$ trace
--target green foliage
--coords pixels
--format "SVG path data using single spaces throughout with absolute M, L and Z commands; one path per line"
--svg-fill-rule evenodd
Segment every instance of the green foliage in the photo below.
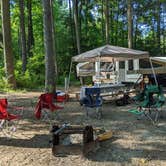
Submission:
M 0 82 L 0 86 L 1 92 L 4 91 L 2 92 L 7 92 L 11 90 L 11 87 L 8 83 L 6 78 L 4 77 L 2 77 Z
M 41 0 L 32 1 L 32 11 L 33 31 L 35 43 L 32 49 L 33 56 L 28 57 L 27 69 L 25 73 L 22 73 L 22 66 L 20 50 L 20 35 L 19 10 L 18 1 L 12 1 L 11 6 L 11 19 L 12 39 L 15 64 L 15 72 L 18 88 L 29 88 L 36 89 L 44 86 L 45 74 L 44 42 L 43 35 L 43 12 Z M 157 1 L 143 0 L 135 1 L 133 1 L 133 47 L 137 49 L 149 51 L 151 55 L 166 55 L 166 40 L 165 36 L 166 31 L 164 22 L 165 12 L 164 1 L 161 1 L 161 9 L 155 7 Z M 72 0 L 71 1 L 71 10 L 69 7 L 69 0 L 63 1 L 55 0 L 53 3 L 53 10 L 54 16 L 56 56 L 57 61 L 58 77 L 56 80 L 58 85 L 64 85 L 64 79 L 69 73 L 70 65 L 72 56 L 76 55 L 76 42 L 73 12 Z M 79 1 L 78 8 L 79 22 L 80 26 L 81 48 L 82 52 L 101 46 L 105 44 L 105 18 L 104 14 L 105 6 L 105 1 L 97 0 L 92 0 L 88 1 Z M 127 13 L 126 8 L 127 6 L 126 1 L 120 0 L 121 1 L 114 0 L 110 2 L 110 44 L 127 47 Z M 7 89 L 11 87 L 6 84 L 3 60 L 3 51 L 0 47 L 0 89 Z M 161 44 L 160 48 L 158 47 L 157 32 L 157 24 L 158 14 L 160 14 L 161 18 L 160 30 Z M 79 81 L 76 77 L 75 69 L 75 65 L 73 65 L 71 77 L 71 84 L 79 85 Z M 27 8 L 25 5 L 25 15 L 26 37 L 28 34 L 28 15 Z M 87 84 L 91 83 L 91 79 L 87 78 Z M 0 20 L 0 28 L 1 26 L 1 18 Z M 1 27 L 0 32 L 1 34 Z
M 80 83 L 78 79 L 78 77 L 77 79 L 75 73 L 71 73 L 70 76 L 70 85 L 76 86 L 81 84 Z M 65 84 L 65 78 L 69 78 L 69 75 L 59 75 L 57 79 L 57 85 L 64 86 Z
M 5 92 L 10 90 L 11 88 L 11 86 L 9 85 L 7 80 L 5 76 L 4 68 L 0 68 L 0 91 L 4 91 Z
M 22 73 L 21 71 L 22 63 L 21 61 L 17 61 L 15 73 L 16 78 L 17 82 L 17 86 L 21 88 L 26 88 L 37 89 L 44 86 L 44 57 L 41 57 L 39 54 L 37 57 L 37 55 L 30 58 L 29 59 L 27 66 L 27 69 L 25 73 Z

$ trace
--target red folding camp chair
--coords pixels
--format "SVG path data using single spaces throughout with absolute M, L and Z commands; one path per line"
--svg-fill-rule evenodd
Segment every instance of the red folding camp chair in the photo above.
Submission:
M 12 134 L 15 130 L 16 132 L 16 125 L 18 125 L 18 120 L 20 119 L 20 115 L 18 115 L 12 114 L 8 112 L 8 107 L 9 109 L 7 99 L 0 99 L 0 129 L 4 134 L 4 135 L 8 137 L 8 136 L 12 136 Z M 20 110 L 23 110 L 23 108 L 21 107 L 17 108 Z M 16 120 L 17 120 L 17 122 L 13 122 Z M 15 109 L 17 109 L 16 106 Z M 12 108 L 11 106 L 10 108 Z
M 57 103 L 64 107 L 65 103 L 69 100 L 69 95 L 68 94 L 61 91 L 57 91 L 59 92 L 56 92 L 55 99 L 56 103 Z
M 43 119 L 45 119 L 49 120 L 50 123 L 50 119 L 48 113 L 47 109 L 48 110 L 52 111 L 50 112 L 55 112 L 56 110 L 63 109 L 63 107 L 56 105 L 53 103 L 55 95 L 52 93 L 44 93 L 46 94 L 41 94 L 39 98 L 38 102 L 35 109 L 35 117 L 38 119 L 40 119 L 42 115 L 42 110 L 44 115 Z

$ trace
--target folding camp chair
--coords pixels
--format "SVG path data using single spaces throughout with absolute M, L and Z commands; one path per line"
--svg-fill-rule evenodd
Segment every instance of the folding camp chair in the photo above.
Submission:
M 0 99 L 0 130 L 4 133 L 5 137 L 6 135 L 7 137 L 12 136 L 13 132 L 16 131 L 16 128 L 18 124 L 18 120 L 20 119 L 20 115 L 17 115 L 9 113 L 8 110 L 10 108 L 10 109 L 13 108 L 11 109 L 21 110 L 21 114 L 23 110 L 23 107 L 11 107 L 8 106 L 8 102 L 7 99 Z
M 43 119 L 46 120 L 47 120 L 51 123 L 48 110 L 52 111 L 50 112 L 55 112 L 56 110 L 63 109 L 63 107 L 56 105 L 53 103 L 55 96 L 53 93 L 44 93 L 46 94 L 41 94 L 39 98 L 38 102 L 35 109 L 35 116 L 37 119 L 41 119 L 42 115 L 42 111 L 43 111 L 43 115 L 44 115 Z
M 165 102 L 165 98 L 163 93 L 162 88 L 161 86 L 151 85 L 147 85 L 149 86 L 146 86 L 143 93 L 142 92 L 141 101 L 143 98 L 143 101 L 139 104 L 138 109 L 134 110 L 129 110 L 129 112 L 131 112 L 141 116 L 144 115 L 154 123 L 157 122 L 159 115 L 162 111 L 162 106 L 163 106 Z M 155 115 L 153 119 L 152 116 L 153 113 Z M 139 100 L 141 99 L 139 98 L 138 98 Z
M 89 109 L 87 108 L 94 108 L 96 109 L 97 117 L 98 118 L 100 119 L 102 115 L 102 109 L 101 111 L 102 105 L 102 97 L 100 95 L 100 88 L 98 87 L 89 87 L 85 88 L 85 97 L 80 101 L 83 106 L 85 107 L 86 111 L 86 115 L 89 116 Z
M 55 102 L 62 105 L 63 107 L 65 104 L 69 99 L 69 95 L 67 93 L 60 91 L 56 91 L 55 100 Z

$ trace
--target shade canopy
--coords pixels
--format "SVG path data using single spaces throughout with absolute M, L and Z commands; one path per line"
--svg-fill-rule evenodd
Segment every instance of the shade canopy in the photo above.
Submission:
M 72 56 L 72 61 L 77 62 L 94 62 L 99 61 L 104 62 L 121 61 L 133 59 L 140 59 L 149 58 L 149 53 L 145 51 L 141 51 L 127 48 L 115 46 L 107 45 L 100 47 L 86 52 L 73 57 Z
M 153 67 L 155 74 L 166 74 L 166 57 L 152 57 L 150 58 L 153 63 Z M 127 71 L 127 74 L 153 74 L 153 72 L 152 68 L 140 68 L 139 70 L 129 71 Z
M 162 65 L 166 65 L 166 57 L 151 57 L 151 59 L 154 63 L 158 63 Z

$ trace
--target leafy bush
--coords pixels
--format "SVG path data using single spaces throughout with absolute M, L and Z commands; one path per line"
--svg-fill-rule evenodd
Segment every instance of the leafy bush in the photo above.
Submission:
M 74 73 L 71 73 L 70 78 L 69 82 L 70 80 L 70 85 L 76 85 L 74 86 L 80 85 L 80 84 L 79 80 L 75 77 Z M 57 85 L 63 86 L 62 85 L 64 86 L 65 82 L 65 77 L 69 78 L 68 77 L 70 76 L 66 75 L 59 75 L 57 79 Z
M 12 88 L 11 87 L 7 82 L 7 78 L 6 80 L 5 75 L 4 68 L 0 68 L 0 90 L 3 91 L 10 91 L 8 90 Z
M 11 88 L 10 84 L 7 83 L 7 79 L 5 77 L 1 77 L 0 82 L 0 90 L 4 92 L 12 90 L 11 89 Z
M 44 70 L 45 70 L 43 57 L 39 56 L 34 56 L 30 58 L 27 65 L 27 69 L 25 73 L 22 73 L 22 62 L 18 60 L 15 69 L 15 74 L 17 83 L 17 87 L 20 88 L 24 88 L 37 89 L 43 86 L 44 86 Z

